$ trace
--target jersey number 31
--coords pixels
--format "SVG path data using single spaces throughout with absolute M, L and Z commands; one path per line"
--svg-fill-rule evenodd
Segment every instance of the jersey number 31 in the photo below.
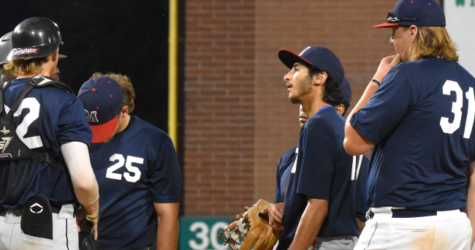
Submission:
M 451 124 L 448 117 L 441 117 L 440 124 L 443 132 L 449 134 L 453 134 L 456 130 L 460 128 L 461 120 L 462 116 L 463 98 L 463 91 L 458 83 L 454 81 L 447 80 L 443 87 L 443 94 L 451 96 L 451 92 L 455 92 L 456 96 L 455 102 L 452 103 L 452 112 L 455 116 Z M 475 114 L 475 102 L 474 91 L 472 87 L 469 87 L 469 90 L 465 93 L 465 97 L 468 101 L 468 112 L 466 120 L 465 128 L 463 136 L 464 138 L 468 139 L 470 138 L 474 122 Z

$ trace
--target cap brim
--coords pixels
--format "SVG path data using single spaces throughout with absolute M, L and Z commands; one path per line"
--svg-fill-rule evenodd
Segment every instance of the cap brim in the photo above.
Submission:
M 388 28 L 398 26 L 400 25 L 397 23 L 391 23 L 387 22 L 385 23 L 384 23 L 373 26 L 373 28 Z
M 303 58 L 292 52 L 286 49 L 282 49 L 278 51 L 278 56 L 282 63 L 288 67 L 290 69 L 292 69 L 295 63 L 299 62 L 302 63 L 306 64 L 308 66 L 314 66 L 313 64 Z
M 58 54 L 59 61 L 60 60 L 68 58 L 67 57 L 67 56 L 62 54 Z
M 92 143 L 102 143 L 110 139 L 116 129 L 119 115 L 117 115 L 111 120 L 106 123 L 99 125 L 92 125 L 90 126 L 92 130 L 93 135 L 92 139 Z

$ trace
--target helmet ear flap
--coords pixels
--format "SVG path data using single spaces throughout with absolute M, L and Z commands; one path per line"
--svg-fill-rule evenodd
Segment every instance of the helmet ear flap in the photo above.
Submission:
M 24 20 L 15 27 L 12 34 L 12 49 L 7 58 L 8 61 L 26 58 L 38 58 L 45 57 L 51 54 L 63 43 L 61 34 L 58 25 L 49 19 L 42 17 L 33 17 Z

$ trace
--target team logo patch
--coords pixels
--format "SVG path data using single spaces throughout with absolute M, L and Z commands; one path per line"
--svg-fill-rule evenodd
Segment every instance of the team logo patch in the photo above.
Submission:
M 93 111 L 89 112 L 88 110 L 85 110 L 86 114 L 87 114 L 88 122 L 93 123 L 97 123 L 99 122 L 97 116 L 97 111 Z
M 16 56 L 26 54 L 37 54 L 39 50 L 39 48 L 29 47 L 31 48 L 25 48 L 15 49 L 13 53 L 13 56 Z
M 30 211 L 35 214 L 38 214 L 43 212 L 43 206 L 39 205 L 41 204 L 35 203 L 34 204 L 30 206 Z
M 10 131 L 11 130 L 7 130 L 5 127 L 5 125 L 1 131 L 0 129 L 0 133 L 1 132 L 5 135 L 9 133 Z

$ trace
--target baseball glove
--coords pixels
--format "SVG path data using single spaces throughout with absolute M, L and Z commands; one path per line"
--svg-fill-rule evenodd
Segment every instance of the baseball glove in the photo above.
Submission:
M 259 250 L 271 250 L 277 241 L 281 232 L 272 228 L 269 224 L 267 215 L 262 214 L 259 212 L 270 207 L 271 203 L 261 199 L 254 206 L 250 208 L 240 216 L 240 219 L 234 219 L 230 221 L 229 226 L 222 230 L 219 234 L 220 239 L 230 246 L 231 249 L 236 250 L 248 250 L 252 249 Z
M 92 230 L 94 226 L 94 223 L 84 218 L 81 222 L 81 230 L 79 233 L 79 249 L 82 250 L 100 250 L 100 248 L 93 236 Z

